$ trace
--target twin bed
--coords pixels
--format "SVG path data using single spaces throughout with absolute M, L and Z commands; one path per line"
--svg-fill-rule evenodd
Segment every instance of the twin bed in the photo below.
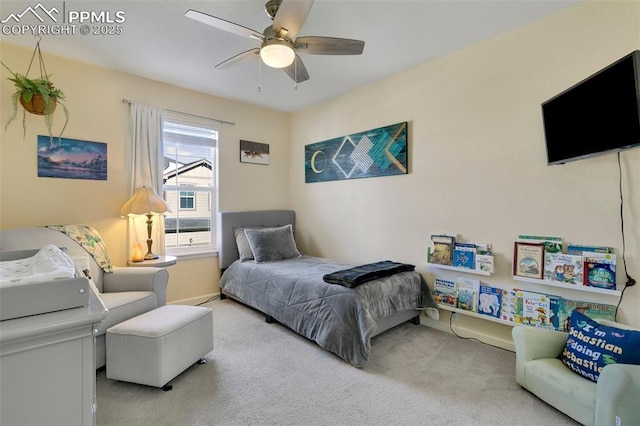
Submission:
M 394 270 L 389 269 L 389 261 L 376 271 L 363 273 L 352 264 L 300 254 L 293 239 L 296 212 L 288 210 L 268 210 L 260 211 L 220 212 L 218 219 L 218 248 L 219 264 L 222 274 L 220 285 L 223 297 L 229 296 L 264 313 L 268 321 L 275 320 L 337 355 L 354 366 L 363 367 L 370 358 L 372 337 L 407 320 L 418 324 L 420 312 L 425 309 L 437 312 L 437 306 L 422 276 L 409 265 L 393 264 Z M 323 277 L 332 275 L 339 284 L 325 282 Z

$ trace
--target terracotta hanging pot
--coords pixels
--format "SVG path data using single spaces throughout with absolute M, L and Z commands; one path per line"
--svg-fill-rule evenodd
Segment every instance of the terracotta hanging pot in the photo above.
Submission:
M 20 102 L 23 107 L 29 112 L 36 115 L 46 115 L 50 114 L 55 110 L 57 103 L 54 98 L 50 98 L 50 104 L 48 108 L 42 95 L 38 94 L 32 94 L 30 101 L 27 101 L 24 96 L 20 98 Z

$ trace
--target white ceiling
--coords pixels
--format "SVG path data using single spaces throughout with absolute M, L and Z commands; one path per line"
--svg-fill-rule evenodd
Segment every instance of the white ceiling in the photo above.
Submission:
M 184 17 L 184 13 L 190 8 L 231 21 L 260 32 L 271 23 L 263 9 L 265 0 L 162 1 L 158 0 L 134 1 L 41 1 L 48 10 L 54 6 L 60 10 L 59 16 L 68 16 L 69 11 L 107 11 L 114 17 L 118 11 L 123 11 L 122 35 L 80 35 L 78 26 L 74 35 L 43 35 L 41 45 L 45 57 L 49 53 L 114 69 L 206 93 L 289 112 L 323 101 L 409 68 L 540 19 L 583 1 L 579 0 L 410 0 L 316 0 L 298 36 L 324 36 L 360 39 L 366 42 L 363 54 L 358 56 L 335 56 L 301 55 L 311 78 L 296 88 L 284 71 L 258 65 L 258 58 L 222 69 L 214 69 L 214 65 L 240 52 L 259 46 L 257 41 L 228 33 Z M 0 2 L 0 20 L 22 12 L 29 6 L 35 7 L 39 1 L 4 1 Z M 23 35 L 0 35 L 3 41 L 30 47 L 35 46 L 35 37 L 29 32 Z M 39 24 L 34 16 L 26 13 L 19 23 Z M 2 57 L 2 61 L 17 68 L 10 58 Z

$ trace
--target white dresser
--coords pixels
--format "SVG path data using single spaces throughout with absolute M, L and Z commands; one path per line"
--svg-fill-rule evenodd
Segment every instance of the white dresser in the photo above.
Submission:
M 95 346 L 94 329 L 107 316 L 107 310 L 97 295 L 91 290 L 88 306 L 9 320 L 0 321 L 0 425 L 95 425 Z

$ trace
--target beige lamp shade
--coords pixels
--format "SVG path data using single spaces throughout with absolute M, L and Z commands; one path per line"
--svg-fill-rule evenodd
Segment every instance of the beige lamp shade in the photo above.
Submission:
M 144 186 L 135 189 L 134 193 L 130 199 L 125 203 L 121 209 L 121 217 L 132 215 L 146 215 L 147 219 L 146 223 L 147 227 L 147 245 L 148 251 L 143 260 L 152 260 L 160 257 L 152 252 L 152 240 L 151 236 L 153 223 L 152 218 L 153 214 L 163 214 L 171 211 L 170 207 L 163 199 L 159 197 L 153 188 Z M 139 256 L 135 257 L 134 261 L 140 261 Z
M 172 211 L 170 207 L 165 200 L 158 196 L 153 188 L 144 186 L 135 189 L 134 193 L 130 199 L 122 206 L 120 215 L 123 217 L 130 215 L 142 215 L 151 213 L 162 214 Z

